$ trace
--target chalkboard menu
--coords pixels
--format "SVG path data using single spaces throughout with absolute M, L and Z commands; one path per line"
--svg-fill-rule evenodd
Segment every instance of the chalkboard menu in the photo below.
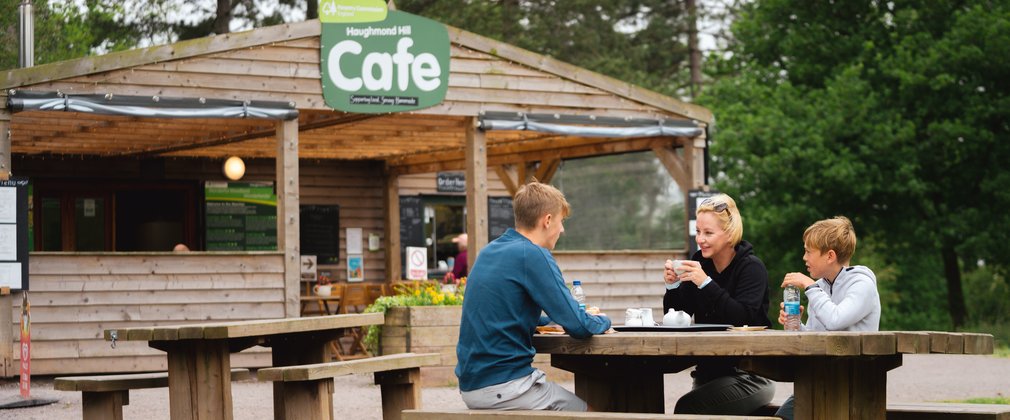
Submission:
M 8 180 L 0 180 L 0 285 L 9 287 L 13 290 L 29 290 L 29 276 L 28 204 L 28 194 L 29 179 L 21 177 L 13 177 Z
M 317 255 L 317 264 L 339 264 L 340 233 L 339 226 L 339 205 L 302 205 L 300 209 L 300 249 L 302 255 Z
M 513 200 L 509 197 L 488 197 L 488 240 L 491 241 L 504 234 L 507 229 L 514 227 Z
M 400 249 L 401 267 L 406 267 L 405 254 L 405 247 L 411 246 L 420 247 L 426 246 L 424 236 L 423 206 L 421 196 L 399 196 L 400 216 L 400 231 L 401 245 Z
M 206 250 L 211 251 L 228 251 L 277 250 L 276 196 L 271 183 L 251 183 L 207 182 L 205 186 L 206 218 Z

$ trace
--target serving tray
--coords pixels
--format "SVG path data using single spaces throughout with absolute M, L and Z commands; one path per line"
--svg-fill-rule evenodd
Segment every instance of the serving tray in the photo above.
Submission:
M 691 332 L 714 331 L 725 331 L 733 326 L 729 324 L 693 324 L 688 326 L 665 326 L 661 325 L 657 326 L 616 326 L 612 327 L 617 331 L 622 332 Z

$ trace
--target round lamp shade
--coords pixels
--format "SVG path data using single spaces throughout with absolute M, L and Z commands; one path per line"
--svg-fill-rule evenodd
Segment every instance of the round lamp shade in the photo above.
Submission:
M 245 165 L 242 159 L 236 156 L 232 156 L 226 160 L 223 167 L 224 175 L 230 180 L 235 181 L 240 180 L 244 176 L 245 170 Z

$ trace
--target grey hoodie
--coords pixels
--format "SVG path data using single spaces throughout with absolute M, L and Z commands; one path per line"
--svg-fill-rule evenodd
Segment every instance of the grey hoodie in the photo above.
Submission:
M 822 278 L 805 292 L 808 300 L 808 319 L 806 324 L 801 327 L 802 331 L 878 331 L 881 312 L 881 306 L 874 273 L 866 266 L 852 266 L 843 268 L 836 278 L 833 284 Z

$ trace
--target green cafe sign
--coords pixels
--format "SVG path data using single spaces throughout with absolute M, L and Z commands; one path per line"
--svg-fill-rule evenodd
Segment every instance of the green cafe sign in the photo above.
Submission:
M 326 104 L 336 110 L 358 113 L 383 113 L 416 110 L 441 104 L 448 88 L 450 47 L 447 28 L 438 22 L 403 12 L 388 10 L 382 0 L 322 0 L 319 7 L 321 26 L 321 75 L 323 95 Z

